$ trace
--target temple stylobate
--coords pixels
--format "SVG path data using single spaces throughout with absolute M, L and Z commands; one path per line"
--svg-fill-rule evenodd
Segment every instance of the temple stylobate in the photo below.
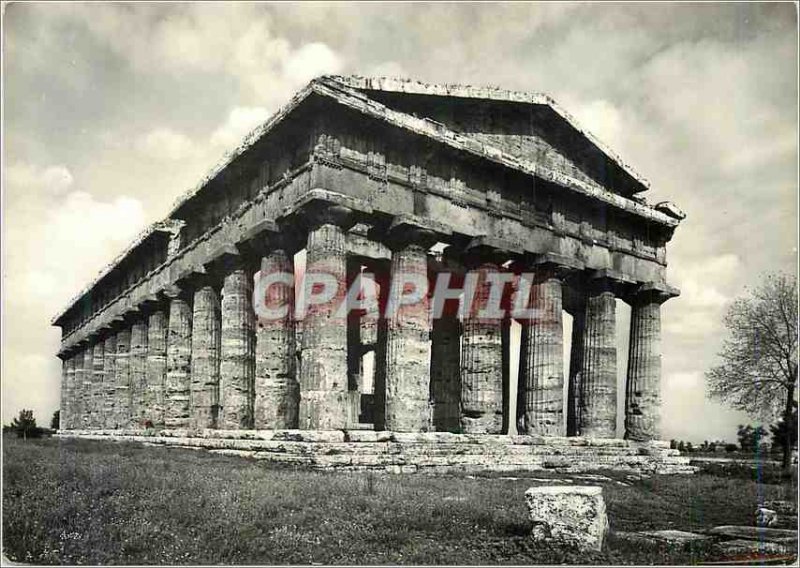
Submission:
M 650 206 L 641 196 L 648 184 L 545 95 L 387 79 L 329 76 L 315 79 L 177 204 L 164 220 L 150 227 L 52 322 L 62 328 L 61 430 L 65 431 L 208 430 L 370 430 L 407 433 L 509 434 L 646 441 L 659 439 L 661 360 L 661 305 L 679 292 L 666 282 L 666 245 L 684 214 L 669 202 Z M 295 272 L 295 259 L 303 257 L 306 273 L 325 272 L 341 283 L 340 296 L 359 275 L 374 274 L 382 304 L 391 300 L 393 274 L 420 274 L 432 282 L 444 272 L 457 282 L 476 274 L 475 300 L 489 301 L 488 274 L 534 274 L 529 297 L 546 308 L 538 318 L 518 321 L 511 313 L 494 320 L 446 309 L 440 317 L 429 317 L 426 308 L 337 318 L 331 305 L 314 306 L 297 321 L 291 308 L 282 319 L 256 318 L 253 295 L 255 273 Z M 619 299 L 631 306 L 624 404 L 619 410 L 616 304 Z M 564 355 L 566 316 L 572 320 L 569 355 Z M 293 306 L 295 293 L 284 287 L 280 301 Z M 624 413 L 624 433 L 617 430 L 618 413 Z

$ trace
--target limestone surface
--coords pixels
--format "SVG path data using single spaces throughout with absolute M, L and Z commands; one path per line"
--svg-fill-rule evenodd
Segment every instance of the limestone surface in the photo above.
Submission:
M 660 388 L 661 366 L 661 341 L 660 337 L 661 319 L 660 313 L 661 309 L 660 302 L 649 298 L 644 298 L 634 303 L 631 310 L 630 341 L 626 393 L 625 434 L 627 438 L 641 441 L 658 439 L 660 435 Z
M 264 292 L 268 297 L 264 299 L 267 306 L 280 305 L 286 306 L 286 314 L 282 317 L 269 319 L 257 317 L 255 337 L 254 424 L 255 429 L 288 429 L 297 428 L 300 392 L 296 374 L 294 312 L 294 289 L 284 285 L 274 285 Z M 283 250 L 275 250 L 263 258 L 261 264 L 261 275 L 293 272 L 292 257 Z
M 166 363 L 168 324 L 167 314 L 164 309 L 157 309 L 150 314 L 148 320 L 147 378 L 147 387 L 145 393 L 146 406 L 144 420 L 144 424 L 159 428 L 164 426 Z
M 530 488 L 524 493 L 533 527 L 531 535 L 534 541 L 576 548 L 582 550 L 601 550 L 609 527 L 601 486 L 544 486 Z
M 225 278 L 222 292 L 221 311 L 220 376 L 220 412 L 219 423 L 221 428 L 253 428 L 252 403 L 253 399 L 254 361 L 254 315 L 251 296 L 252 290 L 250 278 L 245 270 L 240 268 L 232 271 Z
M 498 265 L 487 262 L 469 271 L 478 280 L 473 306 L 463 324 L 461 367 L 461 427 L 463 432 L 479 434 L 501 434 L 503 425 L 503 353 L 501 340 L 502 334 L 502 321 L 495 317 L 481 317 L 480 312 L 487 304 L 491 290 L 489 279 L 491 274 L 498 272 Z
M 531 291 L 531 305 L 539 312 L 534 320 L 526 323 L 522 326 L 521 349 L 521 381 L 525 387 L 523 432 L 548 436 L 564 436 L 563 357 L 562 289 L 562 282 L 556 278 L 547 278 L 542 282 L 534 284 Z
M 611 291 L 600 290 L 588 297 L 583 346 L 583 356 L 581 376 L 581 414 L 580 434 L 585 437 L 614 438 L 616 431 L 616 423 L 617 377 L 615 297 Z
M 307 306 L 302 323 L 302 354 L 300 377 L 299 428 L 304 429 L 333 429 L 346 427 L 349 405 L 347 378 L 347 326 L 335 316 L 336 305 L 344 298 L 347 267 L 346 258 L 346 238 L 343 228 L 333 223 L 324 223 L 308 231 L 306 273 L 329 274 L 339 285 L 331 301 L 323 304 Z M 307 281 L 304 292 L 306 298 L 313 293 L 313 282 Z
M 398 286 L 391 289 L 389 302 L 395 302 L 399 307 L 389 320 L 387 347 L 385 414 L 385 429 L 401 432 L 424 432 L 432 429 L 432 406 L 430 400 L 430 361 L 431 355 L 430 334 L 431 330 L 428 314 L 429 302 L 427 295 L 416 304 L 399 306 L 399 299 L 403 290 Z M 424 247 L 412 243 L 400 248 L 392 254 L 392 274 L 427 275 L 427 253 Z
M 186 300 L 180 297 L 171 298 L 169 315 L 166 363 L 165 400 L 164 420 L 166 427 L 177 428 L 185 427 L 189 424 L 190 412 L 190 379 L 191 339 L 191 309 Z
M 191 354 L 191 427 L 196 428 L 214 428 L 217 424 L 219 405 L 220 307 L 218 295 L 211 286 L 203 286 L 194 292 L 192 325 Z

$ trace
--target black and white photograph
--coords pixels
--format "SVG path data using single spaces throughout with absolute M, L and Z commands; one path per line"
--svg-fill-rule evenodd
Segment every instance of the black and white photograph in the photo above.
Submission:
M 2 325 L 2 565 L 135 566 L 798 565 L 798 2 L 90 2 L 2 1 Z

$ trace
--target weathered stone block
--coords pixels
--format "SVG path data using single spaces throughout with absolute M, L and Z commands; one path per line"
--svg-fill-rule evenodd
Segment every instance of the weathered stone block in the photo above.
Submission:
M 778 515 L 776 511 L 762 507 L 756 509 L 755 515 L 756 525 L 760 527 L 775 527 L 778 523 Z
M 533 524 L 532 537 L 535 541 L 567 546 L 585 550 L 601 550 L 608 528 L 608 522 L 602 488 L 585 486 L 571 487 L 557 486 L 531 487 L 525 492 L 526 501 Z

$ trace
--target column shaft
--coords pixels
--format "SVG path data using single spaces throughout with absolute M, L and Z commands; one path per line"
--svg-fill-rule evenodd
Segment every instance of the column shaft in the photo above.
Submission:
M 83 363 L 82 408 L 81 424 L 83 429 L 89 429 L 93 427 L 94 399 L 94 362 L 93 360 L 94 346 L 90 345 L 85 348 Z
M 334 317 L 334 312 L 345 297 L 346 271 L 346 237 L 343 229 L 335 224 L 324 224 L 309 231 L 307 244 L 306 274 L 329 274 L 339 285 L 334 299 L 324 304 L 309 306 L 302 315 L 302 355 L 300 379 L 299 428 L 304 429 L 338 429 L 346 427 L 349 401 L 347 374 L 347 330 L 346 319 L 339 320 Z M 309 297 L 312 292 L 310 279 L 305 279 L 304 288 L 305 297 Z
M 68 402 L 70 386 L 70 358 L 66 358 L 62 360 L 62 372 L 60 396 L 59 417 L 59 430 L 66 430 L 66 421 L 69 413 Z
M 643 441 L 658 439 L 660 435 L 660 391 L 661 369 L 661 341 L 660 337 L 661 319 L 661 307 L 659 302 L 652 299 L 642 299 L 632 305 L 626 390 L 625 419 L 625 438 L 634 440 Z
M 106 337 L 104 344 L 104 363 L 105 381 L 103 391 L 104 400 L 103 403 L 103 413 L 104 417 L 103 424 L 104 428 L 111 429 L 115 427 L 116 403 L 116 383 L 117 379 L 116 370 L 116 357 L 117 353 L 116 340 L 116 334 L 112 333 Z
M 193 305 L 191 351 L 191 424 L 193 428 L 216 428 L 219 409 L 219 389 L 220 315 L 220 304 L 217 292 L 210 286 L 203 286 L 195 291 Z
M 133 323 L 131 330 L 130 361 L 131 411 L 131 426 L 135 428 L 143 427 L 146 413 L 145 393 L 147 386 L 147 353 L 148 335 L 147 322 L 144 320 Z
M 582 385 L 581 436 L 593 438 L 614 438 L 616 434 L 617 375 L 616 360 L 616 338 L 615 297 L 611 291 L 599 291 L 591 294 L 587 301 L 582 374 Z
M 173 429 L 189 427 L 190 409 L 190 382 L 192 310 L 187 301 L 179 297 L 175 297 L 170 300 L 166 365 L 167 369 L 165 384 L 165 408 L 164 415 L 165 427 Z
M 129 328 L 125 328 L 118 331 L 116 335 L 115 382 L 115 387 L 114 404 L 115 408 L 114 417 L 112 428 L 119 429 L 128 427 L 130 423 L 131 407 L 130 368 L 130 346 L 131 332 Z
M 420 301 L 412 305 L 399 306 L 388 320 L 385 416 L 385 428 L 390 431 L 405 432 L 426 432 L 432 429 L 431 380 L 431 329 L 429 315 L 429 298 L 427 293 Z M 398 275 L 416 275 L 427 279 L 427 249 L 413 243 L 393 252 L 391 273 L 394 282 Z M 389 304 L 397 305 L 403 290 L 393 284 L 390 288 Z
M 72 412 L 70 418 L 70 429 L 80 429 L 83 427 L 82 418 L 82 414 L 84 410 L 83 397 L 83 393 L 84 369 L 83 365 L 84 359 L 84 350 L 80 350 L 73 356 L 74 374 L 74 379 L 71 397 L 71 408 Z
M 480 318 L 477 312 L 487 304 L 491 288 L 488 279 L 488 274 L 499 271 L 497 265 L 492 263 L 485 263 L 471 272 L 477 272 L 477 283 L 473 307 L 463 324 L 461 372 L 462 379 L 461 402 L 461 425 L 463 433 L 477 433 L 498 434 L 502 433 L 503 423 L 503 387 L 502 318 Z
M 255 340 L 255 374 L 254 427 L 258 429 L 290 429 L 298 427 L 298 417 L 300 393 L 295 368 L 294 287 L 282 284 L 271 285 L 266 291 L 265 306 L 275 309 L 285 305 L 287 309 L 284 316 L 270 319 L 258 318 Z M 291 256 L 283 250 L 275 250 L 262 259 L 260 274 L 262 278 L 278 273 L 293 274 L 293 264 Z
M 149 315 L 148 322 L 147 367 L 147 387 L 145 395 L 145 426 L 151 426 L 155 428 L 164 428 L 166 364 L 168 325 L 168 317 L 165 309 L 158 309 Z
M 573 324 L 571 338 L 567 408 L 567 436 L 575 436 L 579 435 L 581 421 L 582 399 L 582 370 L 585 330 L 586 304 L 577 307 L 573 315 Z
M 250 278 L 244 269 L 236 269 L 225 277 L 222 291 L 221 314 L 220 385 L 220 427 L 224 429 L 248 429 L 253 427 L 253 412 L 254 348 L 254 316 L 252 307 Z
M 548 436 L 564 436 L 564 402 L 562 292 L 562 282 L 558 279 L 551 276 L 533 284 L 531 292 L 531 305 L 536 311 L 536 316 L 530 321 L 525 322 L 522 328 L 521 345 L 521 371 L 525 392 L 524 433 Z
M 104 401 L 105 395 L 104 384 L 105 380 L 104 363 L 104 340 L 98 340 L 98 343 L 94 346 L 93 350 L 92 409 L 92 414 L 91 423 L 94 428 L 104 428 Z
M 461 392 L 460 371 L 460 340 L 461 336 L 460 323 L 454 315 L 448 314 L 433 321 L 431 349 L 431 390 L 433 405 L 433 425 L 435 431 L 444 431 L 457 432 L 460 425 L 460 396 Z

